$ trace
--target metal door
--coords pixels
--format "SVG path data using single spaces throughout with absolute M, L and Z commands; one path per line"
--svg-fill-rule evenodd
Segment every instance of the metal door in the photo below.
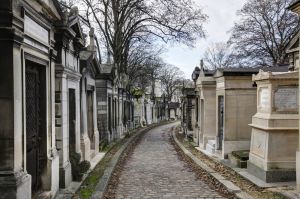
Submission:
M 69 89 L 69 150 L 75 152 L 76 140 L 76 136 L 75 132 L 76 128 L 76 107 L 75 90 L 73 89 Z
M 224 98 L 223 96 L 219 96 L 218 99 L 218 150 L 222 150 L 223 146 L 222 146 L 224 134 Z
M 41 113 L 40 106 L 40 75 L 37 67 L 26 67 L 26 160 L 26 164 L 28 173 L 32 176 L 32 189 L 34 192 L 38 190 L 40 185 L 40 179 L 39 181 L 40 172 L 39 155 L 40 157 L 39 149 L 40 139 L 40 111 Z
M 87 91 L 87 111 L 88 133 L 91 143 L 91 148 L 94 149 L 95 149 L 94 134 L 94 123 L 93 119 L 94 121 L 93 112 L 93 92 L 91 91 Z

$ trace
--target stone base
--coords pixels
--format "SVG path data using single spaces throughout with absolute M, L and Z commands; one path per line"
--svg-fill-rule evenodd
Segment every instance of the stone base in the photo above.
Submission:
M 223 141 L 223 145 L 222 156 L 223 159 L 227 159 L 228 158 L 228 154 L 230 154 L 234 151 L 246 150 L 250 150 L 250 140 L 242 140 L 240 141 Z
M 259 178 L 268 183 L 275 182 L 282 182 L 295 181 L 296 179 L 296 171 L 291 169 L 284 169 L 272 170 L 266 171 L 250 162 L 249 160 L 247 163 L 247 169 L 249 173 Z
M 300 150 L 297 150 L 296 155 L 296 173 L 297 187 L 297 191 L 300 192 Z
M 214 140 L 208 140 L 207 145 L 206 143 L 205 150 L 207 150 L 210 154 L 214 154 L 215 152 L 216 141 Z
M 30 175 L 23 172 L 15 173 L 10 173 L 0 172 L 0 199 L 5 199 L 9 198 L 10 199 L 31 199 L 31 177 Z
M 247 161 L 244 161 L 237 158 L 233 155 L 231 153 L 230 155 L 229 153 L 228 158 L 230 162 L 230 163 L 236 167 L 241 168 L 247 168 Z
M 72 173 L 71 166 L 70 162 L 68 162 L 63 166 L 65 167 L 59 168 L 59 187 L 62 188 L 66 188 L 71 184 L 72 180 Z
M 84 134 L 81 139 L 81 146 L 82 156 L 82 160 L 90 161 L 91 157 L 90 159 L 90 153 L 91 155 L 90 150 L 91 146 L 90 139 L 89 139 L 87 134 Z
M 50 161 L 51 167 L 51 175 L 50 173 L 51 179 L 51 194 L 52 198 L 55 197 L 58 192 L 59 188 L 59 172 L 57 172 L 59 169 L 59 157 L 56 151 L 52 154 L 52 156 Z
M 95 147 L 94 152 L 95 150 L 95 154 L 96 156 L 99 152 L 99 132 L 97 129 L 94 133 Z

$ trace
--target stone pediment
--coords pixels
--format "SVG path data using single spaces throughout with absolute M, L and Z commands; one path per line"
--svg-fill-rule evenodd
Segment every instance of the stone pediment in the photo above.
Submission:
M 299 42 L 300 32 L 296 33 L 298 34 L 295 34 L 293 38 L 291 39 L 286 47 L 286 52 L 289 53 L 297 51 L 299 51 Z
M 61 9 L 57 0 L 37 0 L 37 1 L 40 5 L 41 6 L 38 10 L 42 13 L 43 13 L 51 17 L 52 19 L 59 20 L 61 19 L 61 13 L 62 13 Z M 33 4 L 35 3 L 34 2 L 30 0 L 27 1 L 27 2 L 35 7 L 37 6 Z
M 83 66 L 89 72 L 92 77 L 94 77 L 99 74 L 100 74 L 100 65 L 98 59 L 95 54 L 95 52 L 87 51 L 82 51 L 80 54 L 80 58 L 81 62 L 84 62 L 80 65 Z M 81 70 L 83 70 L 82 68 Z
M 84 40 L 84 35 L 81 27 L 80 22 L 78 11 L 78 9 L 79 8 L 75 7 L 71 9 L 69 14 L 68 23 L 69 28 L 70 28 L 76 33 L 76 37 L 81 39 Z

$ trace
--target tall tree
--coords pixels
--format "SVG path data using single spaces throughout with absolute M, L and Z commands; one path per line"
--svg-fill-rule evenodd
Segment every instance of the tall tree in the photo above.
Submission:
M 159 56 L 163 52 L 163 48 L 161 48 L 155 49 L 152 45 L 145 43 L 139 43 L 135 46 L 131 48 L 129 53 L 128 62 L 129 63 L 127 68 L 129 81 L 128 86 L 130 90 L 130 87 L 137 87 L 142 90 L 144 90 L 148 87 L 152 85 L 158 77 L 158 72 L 162 67 L 165 63 L 163 61 Z
M 162 86 L 163 92 L 164 93 L 167 100 L 170 101 L 171 101 L 174 94 L 174 93 L 182 88 L 184 80 L 184 73 L 177 67 L 170 65 L 165 65 L 159 72 L 160 75 L 159 78 L 160 81 Z
M 242 18 L 234 26 L 230 40 L 230 43 L 233 44 L 236 51 L 237 58 L 242 60 L 248 63 L 262 65 L 274 66 L 285 63 L 286 54 L 285 52 L 285 48 L 292 36 L 294 36 L 299 30 L 299 18 L 295 15 L 286 9 L 293 0 L 248 0 L 238 14 Z
M 214 43 L 209 46 L 204 53 L 204 59 L 206 66 L 207 67 L 214 70 L 220 68 L 225 68 L 231 66 L 235 65 L 234 64 L 230 47 L 225 43 L 221 42 L 217 43 Z
M 203 14 L 201 9 L 197 6 L 193 0 L 77 0 L 86 7 L 84 16 L 86 20 L 94 23 L 93 26 L 100 32 L 104 39 L 107 47 L 112 54 L 115 62 L 121 72 L 126 72 L 128 64 L 129 51 L 133 43 L 140 42 L 151 42 L 151 38 L 159 38 L 165 42 L 172 41 L 184 43 L 190 45 L 192 45 L 197 38 L 204 37 L 203 24 L 206 20 L 207 16 Z

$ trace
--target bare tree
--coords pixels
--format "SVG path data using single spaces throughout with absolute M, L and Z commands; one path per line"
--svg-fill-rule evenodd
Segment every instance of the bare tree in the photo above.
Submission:
M 233 62 L 232 53 L 230 48 L 226 43 L 220 42 L 218 43 L 214 43 L 210 45 L 211 46 L 207 48 L 204 54 L 204 60 L 206 63 L 207 68 L 212 69 L 225 68 L 231 66 L 233 66 L 234 63 Z
M 254 64 L 273 66 L 285 63 L 286 54 L 285 52 L 285 48 L 290 39 L 299 31 L 299 18 L 295 15 L 286 9 L 293 0 L 248 0 L 238 14 L 241 18 L 239 22 L 236 23 L 232 31 L 232 35 L 229 42 L 234 45 L 236 58 Z
M 166 65 L 160 70 L 159 74 L 160 72 L 159 80 L 160 80 L 162 85 L 163 91 L 167 100 L 170 101 L 171 101 L 173 96 L 176 91 L 181 89 L 183 85 L 184 79 L 184 73 L 177 67 L 170 65 Z
M 202 25 L 206 20 L 207 16 L 203 14 L 201 9 L 197 6 L 193 0 L 77 0 L 85 9 L 84 17 L 85 17 L 87 21 L 93 22 L 93 26 L 100 32 L 106 42 L 106 46 L 113 55 L 114 61 L 119 68 L 119 72 L 127 72 L 129 52 L 133 44 L 137 42 L 151 42 L 151 38 L 159 38 L 166 42 L 170 41 L 181 42 L 190 45 L 198 38 L 204 37 L 204 33 Z
M 127 68 L 129 80 L 128 87 L 137 87 L 143 90 L 152 85 L 158 77 L 158 72 L 161 67 L 165 64 L 161 58 L 159 57 L 162 52 L 163 52 L 163 48 L 161 48 L 155 49 L 152 45 L 145 43 L 137 43 L 139 44 L 135 46 L 130 49 L 128 61 L 128 68 Z

